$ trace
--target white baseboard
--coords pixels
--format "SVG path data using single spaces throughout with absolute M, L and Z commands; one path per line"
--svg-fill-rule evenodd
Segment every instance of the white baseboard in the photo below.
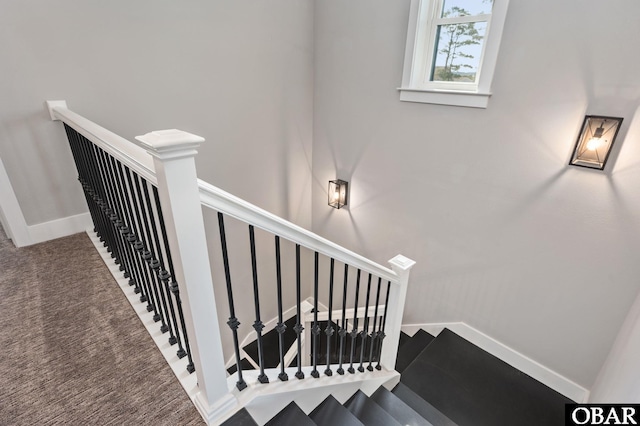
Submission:
M 83 232 L 88 228 L 94 228 L 90 214 L 89 212 L 80 214 L 59 219 L 34 225 L 27 226 L 27 230 L 30 238 L 29 244 L 35 244 L 71 235 L 77 233 Z
M 455 322 L 451 323 L 409 324 L 402 325 L 401 330 L 410 335 L 415 334 L 421 328 L 436 337 L 445 327 L 484 350 L 542 383 L 561 394 L 579 403 L 585 403 L 590 395 L 588 390 L 556 372 L 533 360 L 463 322 Z

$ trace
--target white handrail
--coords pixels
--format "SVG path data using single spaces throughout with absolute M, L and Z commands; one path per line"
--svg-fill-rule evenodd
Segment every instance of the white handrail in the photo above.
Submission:
M 132 142 L 106 129 L 70 110 L 66 106 L 62 101 L 56 101 L 48 106 L 53 120 L 60 120 L 67 124 L 99 147 L 119 160 L 133 171 L 155 185 L 157 185 L 157 181 L 155 173 L 155 169 L 152 157 L 146 150 Z
M 393 283 L 397 283 L 398 275 L 393 271 L 362 256 L 256 206 L 206 182 L 198 179 L 201 203 L 205 206 L 213 209 L 272 233 L 308 248 L 360 269 L 374 274 Z M 150 182 L 157 185 L 153 160 L 150 154 L 143 148 L 127 140 L 66 108 L 66 104 L 60 100 L 49 103 L 49 110 L 53 119 L 60 119 L 101 148 L 121 161 L 127 166 Z
M 201 204 L 205 206 L 221 212 L 227 215 L 248 223 L 305 247 L 364 271 L 369 272 L 383 279 L 394 283 L 398 283 L 398 275 L 393 271 L 299 226 L 264 210 L 250 203 L 232 195 L 206 182 L 199 180 Z

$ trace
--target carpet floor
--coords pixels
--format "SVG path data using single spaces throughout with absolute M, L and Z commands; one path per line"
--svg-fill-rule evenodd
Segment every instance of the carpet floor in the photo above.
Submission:
M 79 234 L 24 248 L 15 248 L 0 228 L 0 425 L 200 425 L 204 423 L 200 416 L 99 256 L 86 234 Z

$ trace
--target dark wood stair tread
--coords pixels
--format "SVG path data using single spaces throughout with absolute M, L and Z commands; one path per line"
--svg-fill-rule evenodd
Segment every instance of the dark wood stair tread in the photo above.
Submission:
M 343 405 L 352 413 L 366 426 L 401 426 L 401 424 L 381 407 L 368 397 L 360 390 L 359 390 Z
M 401 378 L 401 382 L 460 426 L 493 426 L 518 424 L 519 426 L 564 425 L 564 405 L 572 401 L 464 339 L 446 328 L 438 336 L 406 369 Z
M 334 397 L 330 395 L 317 407 L 308 416 L 319 426 L 364 426 L 362 422 L 355 417 L 350 411 L 339 403 Z
M 242 358 L 241 363 L 241 367 L 243 371 L 248 370 L 252 370 L 256 368 L 245 358 Z M 235 364 L 230 367 L 227 370 L 230 375 L 236 372 L 237 370 L 237 364 L 236 366 Z
M 402 425 L 411 426 L 436 426 L 423 417 L 423 416 L 413 409 L 397 396 L 386 389 L 386 388 L 382 386 L 371 395 L 370 399 L 381 407 Z
M 288 405 L 264 425 L 267 426 L 290 426 L 294 425 L 299 426 L 316 426 L 316 423 L 310 418 L 293 402 Z
M 220 425 L 222 426 L 256 426 L 258 425 L 253 419 L 246 409 L 244 407 L 227 420 Z
M 396 371 L 402 373 L 411 363 L 434 339 L 432 335 L 421 329 L 408 340 L 399 349 L 396 364 Z
M 428 402 L 423 399 L 401 382 L 393 389 L 392 393 L 396 396 L 422 417 L 432 424 L 434 426 L 456 426 L 456 423 L 450 419 Z
M 400 335 L 399 344 L 399 349 L 409 340 L 411 336 L 410 336 L 406 333 L 401 331 Z

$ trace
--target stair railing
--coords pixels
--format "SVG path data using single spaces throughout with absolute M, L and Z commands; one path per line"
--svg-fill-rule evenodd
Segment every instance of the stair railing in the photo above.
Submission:
M 258 272 L 255 228 L 273 235 L 275 250 L 278 320 L 275 329 L 280 336 L 278 381 L 288 381 L 283 343 L 285 330 L 282 301 L 283 286 L 295 288 L 296 302 L 296 367 L 294 377 L 305 379 L 305 371 L 312 377 L 318 377 L 319 339 L 322 331 L 326 342 L 325 376 L 345 373 L 344 365 L 349 374 L 363 373 L 376 369 L 394 370 L 410 270 L 415 262 L 400 255 L 391 259 L 389 269 L 198 179 L 194 159 L 203 138 L 178 130 L 156 131 L 137 137 L 135 145 L 68 109 L 64 101 L 48 101 L 48 108 L 52 119 L 63 121 L 96 233 L 110 252 L 113 259 L 160 326 L 162 333 L 169 333 L 169 344 L 178 346 L 176 357 L 188 357 L 187 370 L 197 375 L 198 391 L 193 402 L 210 424 L 236 407 L 237 400 L 228 387 L 203 217 L 202 207 L 216 211 L 230 316 L 227 323 L 233 336 L 237 370 L 233 379 L 238 393 L 248 386 L 243 378 L 238 339 L 239 322 L 237 317 L 229 258 L 231 254 L 226 239 L 225 217 L 235 218 L 248 227 L 255 315 L 254 330 L 257 338 L 260 370 L 257 380 L 263 384 L 270 381 L 263 361 L 262 334 L 263 328 L 259 293 L 263 279 Z M 314 340 L 313 369 L 303 368 L 303 331 L 309 312 L 302 311 L 303 281 L 301 251 L 312 253 L 314 258 L 313 279 L 314 307 L 306 341 Z M 319 283 L 319 260 L 322 255 L 330 262 L 329 283 Z M 295 260 L 283 260 L 280 248 L 281 239 L 295 244 Z M 282 265 L 295 264 L 295 286 L 283 282 Z M 318 291 L 328 289 L 328 310 L 319 312 Z M 340 352 L 339 363 L 332 366 L 331 357 L 332 343 Z M 348 339 L 351 343 L 348 360 L 345 355 Z M 343 268 L 343 275 L 335 279 L 337 268 Z M 321 324 L 326 318 L 325 329 L 321 331 Z M 334 298 L 340 309 L 334 310 Z M 359 338 L 360 352 L 355 351 Z

